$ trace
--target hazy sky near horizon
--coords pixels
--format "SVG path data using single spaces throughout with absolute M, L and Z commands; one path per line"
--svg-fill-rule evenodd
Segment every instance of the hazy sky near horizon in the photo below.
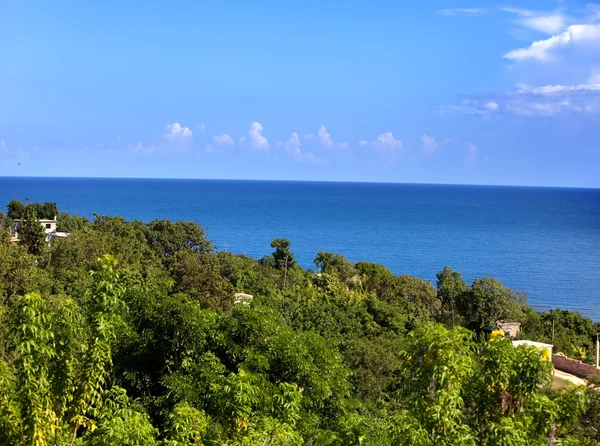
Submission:
M 336 2 L 148 1 L 89 1 L 23 2 L 0 0 L 0 176 L 75 176 L 268 179 L 534 185 L 600 187 L 600 3 L 566 1 L 476 2 L 402 2 L 381 0 Z

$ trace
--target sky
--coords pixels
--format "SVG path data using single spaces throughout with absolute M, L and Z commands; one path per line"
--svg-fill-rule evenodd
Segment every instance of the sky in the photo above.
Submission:
M 600 187 L 600 4 L 568 1 L 484 2 L 457 0 L 452 2 L 344 1 L 109 1 L 26 1 L 0 0 L 0 176 L 139 177 L 352 181 Z

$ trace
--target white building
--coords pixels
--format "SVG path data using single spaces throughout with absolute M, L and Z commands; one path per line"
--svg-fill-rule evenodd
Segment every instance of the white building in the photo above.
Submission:
M 530 345 L 537 348 L 540 352 L 548 351 L 549 353 L 549 360 L 551 360 L 553 351 L 553 345 L 544 343 L 526 340 L 515 340 L 517 341 L 512 341 L 513 347 L 517 347 L 521 345 Z
M 57 239 L 69 237 L 69 233 L 61 232 L 57 232 L 57 221 L 56 217 L 53 219 L 42 219 L 38 220 L 40 224 L 43 228 L 46 235 L 45 241 L 49 244 L 52 240 Z M 11 241 L 16 243 L 19 239 L 19 226 L 22 221 L 17 219 L 14 224 L 11 230 Z

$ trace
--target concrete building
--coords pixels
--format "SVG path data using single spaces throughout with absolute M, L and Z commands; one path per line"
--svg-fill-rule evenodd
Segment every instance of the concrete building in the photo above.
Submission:
M 514 322 L 498 320 L 495 325 L 501 330 L 505 332 L 510 339 L 515 339 L 520 331 L 521 323 L 517 322 Z
M 530 345 L 535 347 L 542 352 L 547 351 L 549 352 L 548 360 L 552 361 L 553 345 L 549 344 L 538 342 L 526 340 L 515 340 L 517 341 L 512 341 L 513 347 L 517 347 L 521 345 Z
M 46 235 L 45 241 L 48 245 L 54 240 L 68 237 L 70 233 L 60 232 L 57 231 L 57 221 L 56 217 L 53 219 L 42 219 L 38 220 L 44 231 Z M 11 242 L 18 242 L 19 238 L 19 225 L 21 224 L 21 220 L 16 220 L 11 229 Z
M 234 305 L 241 304 L 246 305 L 244 306 L 249 306 L 251 301 L 253 300 L 253 295 L 242 293 L 235 293 L 234 296 Z

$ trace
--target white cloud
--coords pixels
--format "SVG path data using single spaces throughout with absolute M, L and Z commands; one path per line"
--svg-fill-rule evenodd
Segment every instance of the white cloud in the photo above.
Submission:
M 291 157 L 298 159 L 300 159 L 302 154 L 300 141 L 298 133 L 293 132 L 288 140 L 284 142 L 282 141 L 278 142 L 278 147 L 284 148 L 287 154 Z
M 293 132 L 290 137 L 287 141 L 280 141 L 277 146 L 284 149 L 289 157 L 297 161 L 302 162 L 306 162 L 315 164 L 323 162 L 321 159 L 310 152 L 305 152 L 302 150 L 301 143 L 298 132 Z
M 499 107 L 500 106 L 496 103 L 498 102 L 490 101 L 485 104 L 485 109 L 491 112 L 494 112 L 498 111 Z
M 142 143 L 142 142 L 138 141 L 134 146 L 130 148 L 130 151 L 134 153 L 135 154 L 142 154 L 149 155 L 155 153 L 158 149 L 154 146 L 147 146 Z
M 234 143 L 234 139 L 229 135 L 227 134 L 223 134 L 221 135 L 213 135 L 212 140 L 213 138 L 213 142 L 215 145 L 226 146 L 233 146 L 235 142 Z
M 267 151 L 269 148 L 269 144 L 267 139 L 262 135 L 263 127 L 259 122 L 253 122 L 250 126 L 248 133 L 249 138 L 251 147 L 256 149 L 263 150 Z
M 521 17 L 515 22 L 522 26 L 536 31 L 548 34 L 553 34 L 563 30 L 566 25 L 566 18 L 562 13 L 558 12 L 550 13 L 510 7 L 503 7 L 503 11 L 515 14 Z
M 424 134 L 421 138 L 423 149 L 426 153 L 432 153 L 439 148 L 439 145 L 435 138 L 435 137 Z
M 284 149 L 288 156 L 292 159 L 298 161 L 302 163 L 307 163 L 318 164 L 323 161 L 317 156 L 310 152 L 304 152 L 302 149 L 302 144 L 300 141 L 300 137 L 297 132 L 293 132 L 287 141 L 279 141 L 276 146 Z
M 205 131 L 205 125 L 206 124 L 202 123 L 198 126 L 199 131 L 204 135 Z
M 527 94 L 544 96 L 551 95 L 555 95 L 567 93 L 592 92 L 600 92 L 600 81 L 599 83 L 572 85 L 549 85 L 530 88 L 526 86 L 520 86 L 516 93 L 521 94 Z
M 374 148 L 380 150 L 399 150 L 403 148 L 403 142 L 394 138 L 392 132 L 387 132 L 379 135 L 374 141 L 362 140 L 358 141 L 360 146 L 365 146 Z
M 567 85 L 556 84 L 533 87 L 522 85 L 516 90 L 500 95 L 495 95 L 493 100 L 487 100 L 463 99 L 459 105 L 444 106 L 439 109 L 443 114 L 450 111 L 468 114 L 479 115 L 485 118 L 493 114 L 507 113 L 523 117 L 552 117 L 570 113 L 582 114 L 587 115 L 600 113 L 600 84 L 589 84 Z
M 438 107 L 439 112 L 443 117 L 447 112 L 454 113 L 458 113 L 472 115 L 477 115 L 485 119 L 490 118 L 495 113 L 499 111 L 499 107 L 498 103 L 492 100 L 482 101 L 474 99 L 465 98 L 460 101 L 460 104 L 443 106 Z
M 576 45 L 582 43 L 588 43 L 600 41 L 600 24 L 578 24 L 571 25 L 562 33 L 551 37 L 547 39 L 533 42 L 529 47 L 516 49 L 504 55 L 505 58 L 516 61 L 533 60 L 541 62 L 547 62 L 555 60 L 555 54 L 558 48 Z
M 166 130 L 163 136 L 169 141 L 177 143 L 186 143 L 192 140 L 192 131 L 187 127 L 183 127 L 177 122 L 166 126 Z
M 348 142 L 335 143 L 326 128 L 325 125 L 321 125 L 316 134 L 309 134 L 305 135 L 305 139 L 318 142 L 325 148 L 331 149 L 335 148 L 344 149 L 348 148 Z
M 438 13 L 443 15 L 450 16 L 457 16 L 461 15 L 472 16 L 478 16 L 483 15 L 487 13 L 487 9 L 477 8 L 453 8 L 449 9 L 442 9 L 438 10 Z

